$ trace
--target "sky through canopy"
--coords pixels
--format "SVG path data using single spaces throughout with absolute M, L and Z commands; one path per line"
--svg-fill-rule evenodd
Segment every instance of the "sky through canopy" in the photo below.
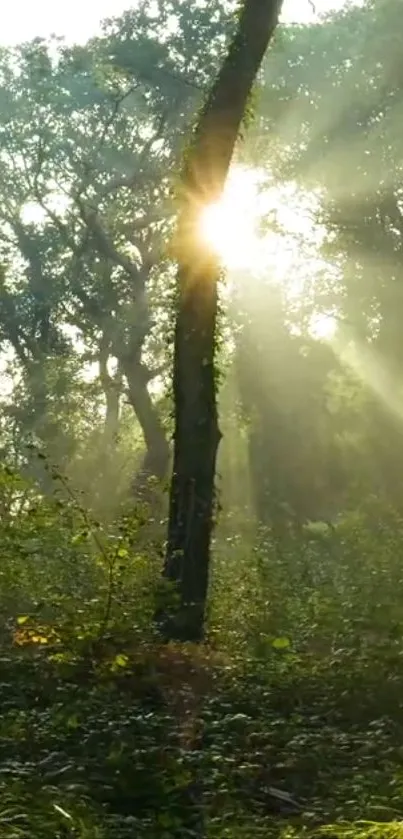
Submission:
M 133 4 L 126 0 L 91 0 L 83 5 L 82 0 L 72 0 L 68 3 L 53 3 L 48 0 L 12 0 L 2 21 L 0 44 L 8 45 L 39 37 L 46 37 L 52 34 L 62 36 L 71 41 L 83 41 L 95 34 L 101 20 L 106 17 L 117 16 Z M 283 19 L 289 21 L 311 22 L 315 15 L 309 0 L 285 0 Z M 345 0 L 315 0 L 314 4 L 318 14 L 341 8 L 345 4 Z

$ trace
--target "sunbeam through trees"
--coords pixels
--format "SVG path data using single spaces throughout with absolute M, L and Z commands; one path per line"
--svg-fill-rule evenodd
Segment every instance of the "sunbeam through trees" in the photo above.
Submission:
M 84 9 L 15 0 L 5 17 L 0 43 L 0 702 L 0 839 L 321 839 L 397 839 L 403 835 L 402 714 L 403 668 L 402 546 L 403 397 L 402 382 L 403 90 L 401 0 L 300 0 L 106 0 Z

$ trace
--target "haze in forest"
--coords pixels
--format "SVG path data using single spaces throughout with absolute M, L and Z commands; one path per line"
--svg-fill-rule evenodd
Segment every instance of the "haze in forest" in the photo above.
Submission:
M 402 734 L 403 650 L 402 563 L 403 525 L 403 285 L 403 88 L 401 0 L 364 0 L 360 3 L 288 1 L 277 24 L 275 0 L 246 0 L 237 19 L 222 0 L 173 0 L 157 3 L 31 4 L 16 0 L 3 16 L 0 57 L 0 750 L 0 838 L 194 839 L 321 839 L 401 839 L 403 809 Z M 264 9 L 260 28 L 246 12 Z

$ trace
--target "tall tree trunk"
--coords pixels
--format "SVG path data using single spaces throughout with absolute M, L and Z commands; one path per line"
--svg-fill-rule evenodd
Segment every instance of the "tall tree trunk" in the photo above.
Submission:
M 105 447 L 107 459 L 112 458 L 115 454 L 119 433 L 120 411 L 120 402 L 122 390 L 122 386 L 120 370 L 112 377 L 108 370 L 108 362 L 110 355 L 110 344 L 104 335 L 100 345 L 99 354 L 99 376 L 105 398 L 105 415 L 103 439 L 103 443 Z
M 178 584 L 180 604 L 173 616 L 160 615 L 160 625 L 165 638 L 187 641 L 200 641 L 203 637 L 214 507 L 214 486 L 216 458 L 220 435 L 218 426 L 214 362 L 217 309 L 218 261 L 200 240 L 200 213 L 205 206 L 218 200 L 221 196 L 250 94 L 265 52 L 276 27 L 282 0 L 244 0 L 236 33 L 197 123 L 186 157 L 181 179 L 180 208 L 176 243 L 178 263 L 178 293 L 174 356 L 174 389 L 175 411 L 174 461 L 171 487 L 168 539 L 164 576 Z
M 148 495 L 147 486 L 151 477 L 162 480 L 167 476 L 170 452 L 165 430 L 160 418 L 158 410 L 154 405 L 148 389 L 149 376 L 147 371 L 140 361 L 132 359 L 124 364 L 123 368 L 128 384 L 128 396 L 142 431 L 146 447 L 146 452 L 140 472 L 133 481 L 133 490 Z

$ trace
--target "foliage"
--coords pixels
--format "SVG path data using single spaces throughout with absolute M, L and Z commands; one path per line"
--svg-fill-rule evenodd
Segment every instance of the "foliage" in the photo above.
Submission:
M 258 166 L 280 195 L 315 195 L 308 209 L 316 236 L 297 235 L 298 257 L 287 274 L 304 268 L 302 295 L 242 276 L 243 294 L 234 295 L 220 324 L 226 367 L 219 404 L 224 438 L 219 469 L 222 508 L 213 546 L 206 643 L 162 647 L 152 622 L 156 608 L 175 609 L 175 593 L 159 580 L 166 513 L 164 500 L 128 490 L 134 471 L 141 472 L 144 450 L 166 454 L 170 407 L 166 374 L 174 304 L 169 244 L 172 222 L 171 192 L 185 133 L 220 63 L 233 22 L 233 4 L 173 2 L 141 3 L 118 19 L 107 22 L 101 35 L 81 47 L 37 41 L 0 52 L 0 251 L 0 340 L 2 355 L 0 507 L 0 839 L 98 839 L 206 837 L 216 839 L 353 837 L 379 839 L 402 836 L 402 580 L 401 291 L 401 113 L 400 6 L 396 0 L 363 3 L 309 26 L 281 27 L 264 67 L 252 125 L 238 158 Z M 331 312 L 341 325 L 335 341 L 319 342 L 310 329 L 312 315 Z M 302 804 L 302 814 L 279 811 L 271 787 L 287 790 Z M 261 225 L 289 238 L 277 209 Z
M 401 622 L 399 549 L 403 525 L 393 510 L 381 509 L 375 499 L 334 527 L 308 529 L 303 538 L 292 537 L 280 556 L 267 531 L 248 546 L 240 521 L 238 541 L 224 539 L 225 520 L 217 536 L 208 641 L 202 648 L 179 645 L 162 649 L 153 638 L 151 600 L 157 593 L 150 552 L 144 565 L 121 540 L 116 552 L 116 530 L 95 529 L 104 546 L 101 564 L 98 545 L 89 543 L 89 515 L 71 500 L 40 500 L 34 487 L 6 472 L 2 481 L 3 507 L 8 500 L 8 516 L 2 516 L 2 614 L 7 616 L 1 647 L 1 723 L 0 730 L 2 805 L 0 827 L 8 837 L 66 835 L 90 837 L 159 836 L 180 836 L 185 829 L 197 831 L 198 798 L 194 796 L 194 783 L 201 783 L 203 814 L 209 837 L 258 835 L 311 836 L 332 835 L 399 835 L 401 800 Z M 109 577 L 105 557 L 117 554 L 128 567 L 121 590 L 117 580 L 108 629 L 99 634 Z M 289 789 L 303 802 L 303 817 L 273 815 L 269 792 L 270 786 Z M 319 826 L 336 822 L 332 832 Z
M 50 458 L 66 468 L 94 447 L 94 430 L 113 457 L 122 427 L 121 419 L 123 398 L 129 403 L 140 426 L 148 455 L 145 472 L 164 478 L 169 450 L 159 412 L 147 388 L 155 378 L 163 392 L 167 362 L 163 332 L 169 325 L 171 271 L 166 246 L 172 225 L 171 182 L 182 144 L 182 133 L 217 63 L 224 44 L 223 25 L 228 15 L 218 2 L 208 11 L 184 3 L 162 4 L 158 18 L 145 1 L 119 19 L 105 23 L 103 34 L 82 48 L 39 40 L 0 52 L 0 96 L 2 103 L 0 125 L 2 206 L 0 210 L 1 297 L 0 306 L 0 343 L 7 356 L 14 398 L 6 407 L 21 454 L 21 439 L 32 434 L 46 446 Z M 194 52 L 195 35 L 206 42 L 206 50 Z

